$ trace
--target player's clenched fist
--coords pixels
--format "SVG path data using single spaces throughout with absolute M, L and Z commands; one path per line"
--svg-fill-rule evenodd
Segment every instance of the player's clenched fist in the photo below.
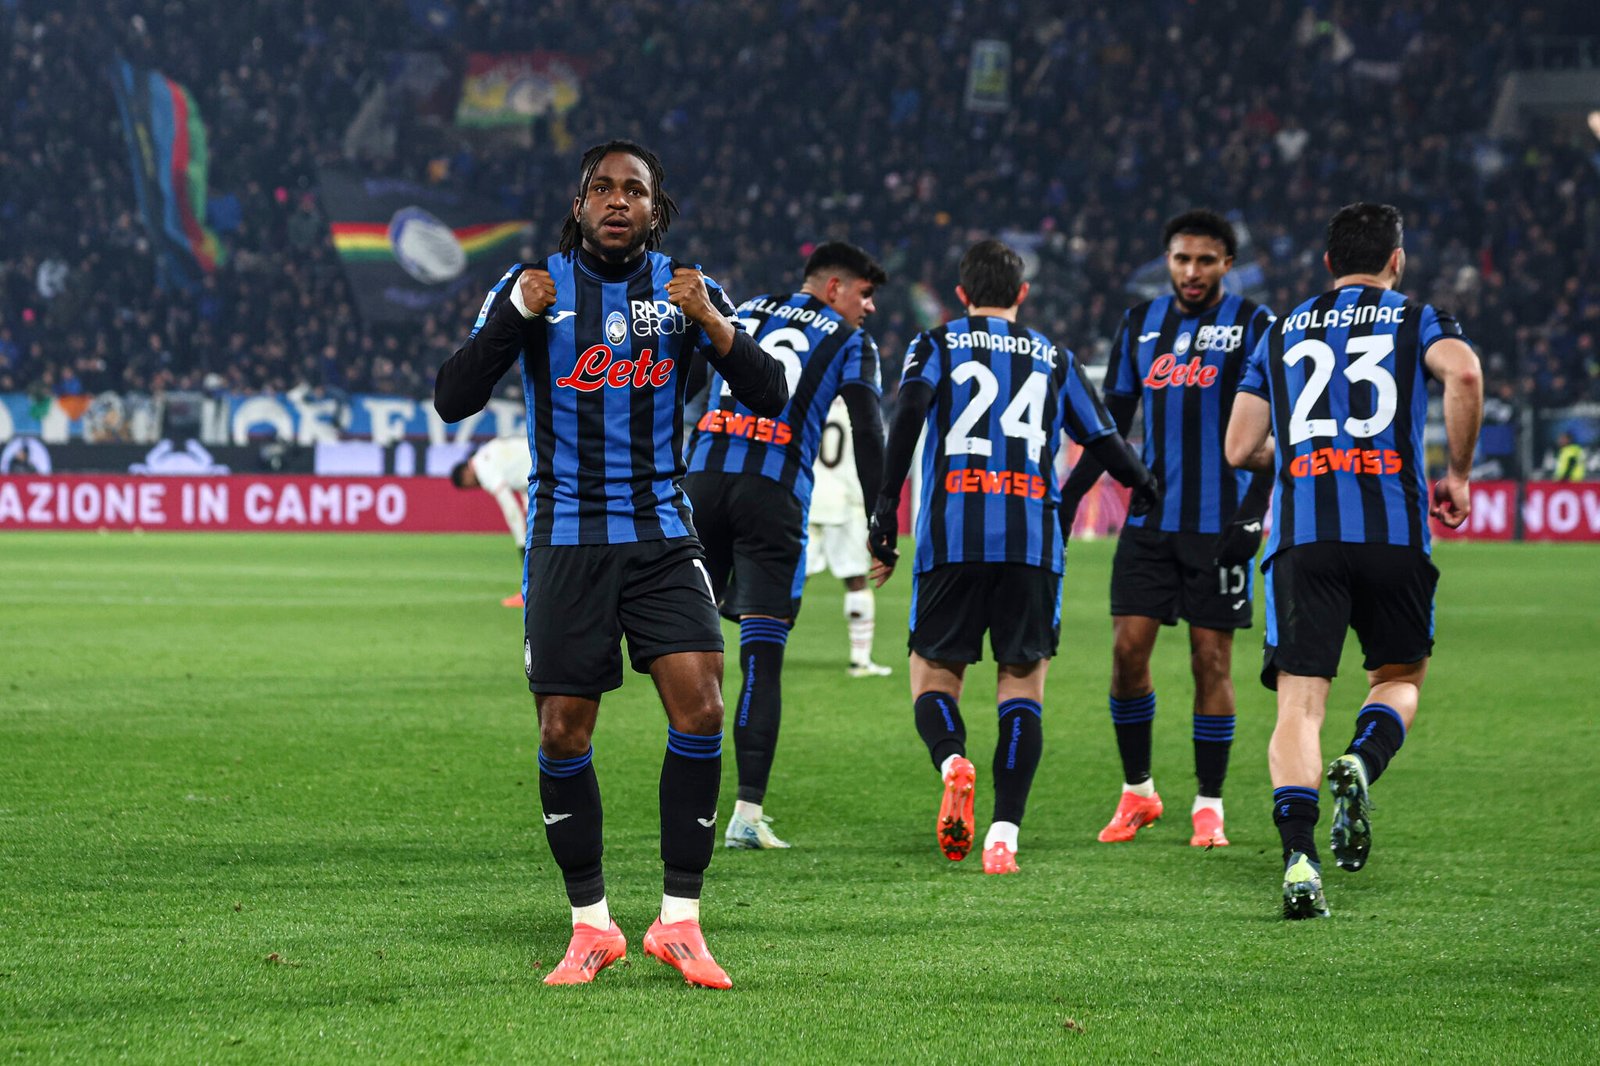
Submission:
M 531 317 L 541 315 L 556 303 L 557 295 L 553 277 L 545 270 L 529 269 L 522 272 L 518 278 L 518 291 L 527 314 Z
M 700 325 L 705 326 L 722 319 L 722 315 L 712 303 L 704 282 L 704 275 L 697 269 L 689 267 L 677 267 L 667 285 L 666 289 L 668 300 L 683 311 L 686 317 Z

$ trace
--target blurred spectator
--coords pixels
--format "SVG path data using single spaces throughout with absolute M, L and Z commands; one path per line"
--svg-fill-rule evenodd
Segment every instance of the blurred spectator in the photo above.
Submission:
M 1574 439 L 1569 432 L 1564 431 L 1557 435 L 1554 480 L 1561 481 L 1579 482 L 1587 479 L 1585 450 Z

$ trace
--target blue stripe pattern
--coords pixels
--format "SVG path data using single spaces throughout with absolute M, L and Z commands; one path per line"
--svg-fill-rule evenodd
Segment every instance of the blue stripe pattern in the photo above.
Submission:
M 1153 721 L 1156 708 L 1156 694 L 1152 692 L 1144 696 L 1126 700 L 1110 697 L 1109 702 L 1112 720 L 1118 725 L 1147 723 Z
M 740 619 L 740 645 L 761 642 L 785 645 L 791 626 L 787 623 L 778 619 L 763 617 L 752 617 Z
M 689 758 L 702 760 L 719 758 L 721 754 L 723 733 L 720 731 L 714 734 L 702 736 L 680 732 L 669 726 L 667 748 L 669 752 Z
M 1284 786 L 1273 789 L 1273 800 L 1275 805 L 1281 804 L 1291 800 L 1303 800 L 1316 805 L 1319 801 L 1319 791 L 1314 788 L 1299 786 Z
M 581 773 L 591 765 L 593 752 L 592 747 L 579 756 L 566 759 L 551 759 L 540 749 L 538 753 L 538 763 L 541 773 L 554 778 L 570 778 Z
M 1039 702 L 1025 698 L 1013 698 L 1000 703 L 998 707 L 998 716 L 1003 719 L 1009 713 L 1020 710 L 1030 712 L 1037 718 L 1042 719 L 1042 708 Z
M 1358 720 L 1372 712 L 1386 714 L 1394 720 L 1401 730 L 1401 738 L 1402 744 L 1407 732 L 1404 721 L 1398 712 L 1391 706 L 1380 703 L 1370 703 L 1362 707 L 1358 715 Z M 1369 724 L 1368 728 L 1352 742 L 1351 746 L 1359 748 L 1370 735 L 1373 727 Z
M 1234 740 L 1236 715 L 1204 715 L 1196 713 L 1193 717 L 1193 740 L 1230 743 Z

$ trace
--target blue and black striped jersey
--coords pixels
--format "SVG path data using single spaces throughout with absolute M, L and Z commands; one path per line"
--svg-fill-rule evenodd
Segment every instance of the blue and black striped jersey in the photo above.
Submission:
M 670 257 L 649 251 L 631 274 L 613 281 L 590 270 L 577 254 L 553 254 L 541 263 L 513 265 L 487 295 L 471 332 L 474 337 L 510 294 L 524 268 L 543 268 L 552 275 L 557 301 L 534 323 L 546 342 L 525 344 L 521 359 L 532 466 L 529 477 L 529 545 L 617 544 L 692 535 L 690 508 L 678 484 L 685 471 L 682 459 L 683 410 L 690 357 L 707 344 L 703 331 L 667 300 L 666 286 L 674 271 Z M 713 303 L 732 319 L 735 307 L 709 277 L 705 285 Z
M 708 409 L 698 422 L 688 461 L 688 470 L 756 474 L 779 482 L 808 504 L 813 486 L 813 467 L 830 406 L 842 386 L 859 384 L 881 393 L 880 358 L 875 342 L 864 331 L 849 327 L 825 302 L 804 292 L 790 295 L 762 295 L 740 305 L 737 312 L 743 325 L 763 350 L 783 364 L 791 399 L 776 419 L 759 418 L 735 398 L 719 374 L 712 373 Z
M 1245 360 L 1274 319 L 1268 309 L 1230 293 L 1214 306 L 1194 315 L 1187 314 L 1172 294 L 1138 305 L 1126 312 L 1110 356 L 1104 381 L 1105 393 L 1141 397 L 1144 422 L 1143 459 L 1162 481 L 1162 500 L 1146 515 L 1129 517 L 1128 524 L 1169 532 L 1219 533 L 1233 517 L 1249 476 L 1226 465 L 1223 446 L 1228 419 Z
M 1041 334 L 999 318 L 978 316 L 957 319 L 918 335 L 909 346 L 901 387 L 918 381 L 933 387 L 923 447 L 921 504 L 916 529 L 915 573 L 950 562 L 1013 562 L 1043 567 L 1059 574 L 1062 568 L 1062 542 L 1056 514 L 1060 493 L 1053 471 L 1062 431 L 1082 445 L 1115 432 L 1099 396 L 1068 349 L 1060 349 Z
M 1238 389 L 1268 400 L 1276 446 L 1272 528 L 1266 547 L 1266 560 L 1281 548 L 1319 541 L 1400 545 L 1429 550 L 1428 501 L 1423 445 L 1428 403 L 1425 351 L 1439 339 L 1463 337 L 1459 326 L 1451 316 L 1385 288 L 1352 284 L 1308 300 L 1278 320 L 1252 352 Z

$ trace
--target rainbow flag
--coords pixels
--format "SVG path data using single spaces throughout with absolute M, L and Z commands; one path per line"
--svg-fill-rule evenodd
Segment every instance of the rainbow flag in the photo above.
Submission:
M 208 151 L 206 131 L 194 98 L 184 86 L 154 70 L 136 68 L 120 57 L 113 62 L 111 80 L 129 152 L 138 208 L 157 255 L 158 284 L 164 288 L 193 289 L 201 273 L 212 273 L 226 254 L 214 232 L 203 223 L 207 196 Z
M 531 228 L 528 221 L 504 217 L 508 213 L 492 201 L 459 193 L 447 187 L 365 176 L 345 169 L 325 168 L 319 174 L 323 207 L 330 221 L 330 234 L 363 315 L 368 321 L 400 321 L 420 318 L 464 289 L 485 291 L 514 262 Z

